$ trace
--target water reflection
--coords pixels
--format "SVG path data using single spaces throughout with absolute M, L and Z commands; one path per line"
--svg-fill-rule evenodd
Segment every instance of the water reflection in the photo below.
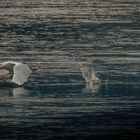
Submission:
M 101 88 L 101 84 L 93 84 L 91 85 L 90 83 L 86 83 L 85 87 L 87 88 L 83 88 L 82 91 L 84 93 L 98 93 L 100 88 Z
M 12 88 L 6 88 L 0 89 L 0 97 L 8 97 L 6 96 L 11 97 L 30 97 L 35 96 L 40 93 L 38 92 L 40 91 L 34 90 L 33 91 L 28 89 L 24 87 L 14 87 Z
M 10 90 L 4 89 L 0 89 L 0 97 L 8 96 L 12 96 L 13 95 L 11 91 L 10 93 Z
M 16 97 L 29 96 L 29 95 L 31 92 L 31 91 L 26 89 L 22 87 L 16 87 L 18 88 L 13 88 L 12 91 L 13 96 Z

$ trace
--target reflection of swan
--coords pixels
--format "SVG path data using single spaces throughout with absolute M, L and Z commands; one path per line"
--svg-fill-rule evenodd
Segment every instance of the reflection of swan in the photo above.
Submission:
M 13 96 L 17 97 L 18 96 L 27 96 L 30 92 L 30 91 L 22 87 L 18 87 L 16 88 L 12 88 L 4 89 L 0 89 L 0 97 L 7 96 L 11 96 L 9 97 Z
M 37 96 L 40 92 L 39 91 L 34 89 L 30 90 L 24 87 L 17 87 L 15 88 L 6 88 L 0 89 L 0 97 L 8 97 L 6 96 L 11 97 L 13 96 L 14 97 L 30 97 Z
M 36 96 L 41 92 L 32 88 L 32 90 L 28 89 L 24 87 L 16 87 L 18 88 L 13 88 L 12 91 L 13 96 L 16 97 L 31 97 Z
M 86 88 L 89 89 L 95 89 L 96 85 L 99 85 L 100 84 L 100 80 L 99 79 L 96 75 L 94 70 L 92 64 L 86 63 L 82 63 L 84 64 L 80 63 L 80 67 L 82 74 L 82 75 L 86 82 Z
M 25 64 L 18 62 L 10 61 L 6 61 L 8 62 L 4 62 L 0 65 L 0 69 L 4 69 L 10 71 L 8 72 L 12 73 L 12 82 L 13 82 L 19 85 L 23 85 L 26 81 L 27 83 L 28 78 L 30 75 L 32 71 L 28 65 L 26 64 Z
M 24 96 L 29 94 L 29 91 L 25 89 L 22 87 L 16 87 L 18 88 L 13 88 L 12 93 L 13 91 L 13 96 Z

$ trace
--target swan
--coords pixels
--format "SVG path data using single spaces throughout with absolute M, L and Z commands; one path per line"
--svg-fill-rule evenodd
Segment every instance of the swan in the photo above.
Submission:
M 0 69 L 2 69 L 6 70 L 12 74 L 12 82 L 18 84 L 19 86 L 25 84 L 23 83 L 27 82 L 29 77 L 32 72 L 31 68 L 26 64 L 19 62 L 9 61 L 7 61 L 0 64 Z

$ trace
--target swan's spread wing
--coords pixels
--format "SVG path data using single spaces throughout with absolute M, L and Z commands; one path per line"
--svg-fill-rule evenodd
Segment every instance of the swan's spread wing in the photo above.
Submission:
M 28 78 L 30 75 L 32 71 L 31 70 L 27 64 L 19 64 L 21 63 L 17 64 L 14 66 L 14 73 L 12 81 L 18 84 L 19 85 L 21 85 L 25 83 L 26 81 L 27 83 Z

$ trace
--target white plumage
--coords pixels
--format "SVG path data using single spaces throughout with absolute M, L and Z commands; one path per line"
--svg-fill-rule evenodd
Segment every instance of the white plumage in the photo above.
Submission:
M 22 62 L 7 61 L 8 62 L 4 62 L 0 65 L 0 69 L 5 69 L 9 71 L 9 72 L 13 74 L 12 77 L 12 82 L 13 82 L 19 85 L 23 85 L 26 81 L 27 82 L 29 77 L 32 72 L 31 68 L 26 64 L 20 63 Z

